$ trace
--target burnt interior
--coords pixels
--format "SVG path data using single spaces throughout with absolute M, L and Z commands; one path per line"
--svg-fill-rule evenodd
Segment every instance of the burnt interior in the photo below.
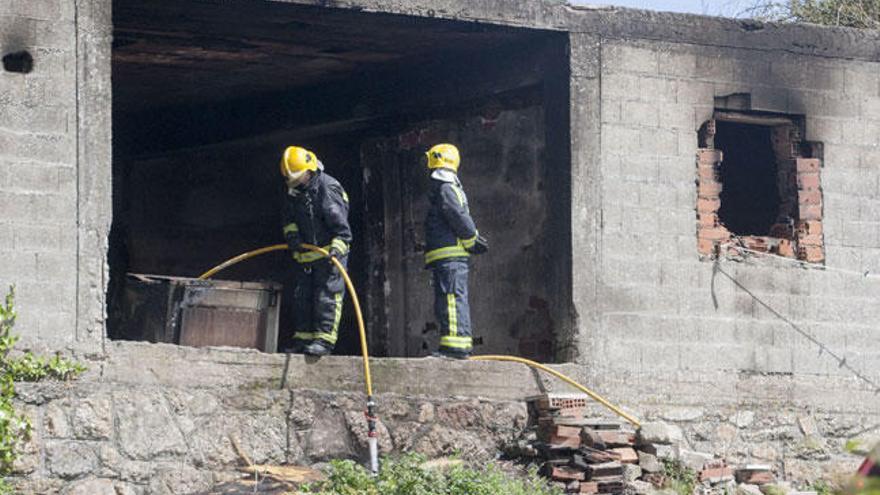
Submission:
M 772 143 L 772 127 L 718 120 L 714 146 L 723 152 L 724 159 L 720 171 L 720 178 L 724 189 L 720 192 L 721 206 L 718 212 L 720 221 L 732 232 L 738 235 L 753 235 L 764 236 L 769 235 L 771 226 L 776 223 L 780 204 L 780 189 L 777 183 L 777 162 Z
M 513 353 L 553 361 L 566 332 L 570 310 L 568 79 L 567 36 L 561 33 L 262 1 L 157 1 L 113 0 L 113 225 L 111 236 L 110 338 L 131 338 L 112 316 L 120 311 L 117 294 L 127 272 L 194 277 L 230 256 L 282 241 L 279 214 L 283 192 L 277 164 L 284 146 L 298 144 L 313 150 L 349 193 L 354 236 L 349 268 L 367 316 L 372 350 L 376 355 L 419 356 L 430 352 L 437 342 L 429 295 L 428 276 L 421 265 L 423 193 L 427 180 L 421 156 L 429 145 L 448 140 L 459 145 L 463 155 L 462 176 L 478 226 L 492 240 L 493 252 L 474 262 L 471 300 L 475 332 L 484 344 L 476 351 Z M 234 280 L 273 280 L 290 288 L 289 256 L 275 252 L 235 266 L 217 277 Z M 347 303 L 336 353 L 359 353 L 351 303 Z M 282 303 L 280 348 L 289 337 L 290 303 Z

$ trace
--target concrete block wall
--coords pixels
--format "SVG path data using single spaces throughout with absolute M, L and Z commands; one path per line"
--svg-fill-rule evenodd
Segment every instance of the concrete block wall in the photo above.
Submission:
M 0 70 L 0 223 L 0 292 L 5 293 L 10 284 L 16 284 L 19 317 L 17 329 L 28 343 L 39 342 L 49 347 L 63 346 L 75 340 L 75 323 L 77 308 L 77 177 L 76 38 L 73 2 L 59 0 L 34 2 L 3 0 L 0 4 L 0 49 L 3 55 L 26 50 L 33 56 L 33 71 L 26 74 Z
M 746 372 L 852 378 L 852 374 L 721 276 L 715 277 L 714 290 L 718 308 L 713 302 L 713 263 L 699 260 L 696 231 L 696 155 L 699 127 L 712 116 L 715 98 L 737 93 L 750 93 L 753 110 L 806 115 L 806 140 L 824 143 L 823 176 L 826 266 L 860 272 L 880 270 L 880 207 L 878 152 L 880 115 L 876 112 L 880 95 L 880 63 L 806 56 L 782 52 L 702 46 L 664 42 L 603 39 L 601 43 L 601 155 L 598 165 L 601 178 L 601 224 L 596 325 L 590 330 L 592 344 L 580 353 L 599 370 L 653 375 L 686 372 Z M 784 261 L 756 259 L 740 263 L 723 261 L 720 266 L 765 301 L 846 358 L 847 362 L 879 383 L 880 343 L 870 339 L 870 330 L 880 316 L 875 300 L 880 294 L 880 279 L 818 269 L 802 269 Z M 856 389 L 865 385 L 853 378 L 850 384 Z
M 104 301 L 106 289 L 106 239 L 110 221 L 110 59 L 111 39 L 110 0 L 50 0 L 40 1 L 0 0 L 0 51 L 2 55 L 26 50 L 33 57 L 33 69 L 30 73 L 0 72 L 0 233 L 0 293 L 13 283 L 17 288 L 18 332 L 22 337 L 22 345 L 43 350 L 97 350 L 103 341 Z

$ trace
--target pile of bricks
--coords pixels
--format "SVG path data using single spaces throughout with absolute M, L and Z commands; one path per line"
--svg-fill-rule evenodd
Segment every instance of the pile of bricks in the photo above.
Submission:
M 775 482 L 769 466 L 749 465 L 735 469 L 712 455 L 687 450 L 682 432 L 677 426 L 661 423 L 644 423 L 638 431 L 629 430 L 629 424 L 585 417 L 589 397 L 577 394 L 546 394 L 527 399 L 533 433 L 519 445 L 515 457 L 527 457 L 541 464 L 541 473 L 565 493 L 616 494 L 627 492 L 644 493 L 666 486 L 671 482 L 665 461 L 691 472 L 704 492 L 724 491 L 739 486 L 757 487 Z
M 628 466 L 635 466 L 638 462 L 638 456 L 635 450 L 635 432 L 623 430 L 619 423 L 586 418 L 585 414 L 588 400 L 585 396 L 575 395 L 553 394 L 540 396 L 529 399 L 530 414 L 537 427 L 536 441 L 533 446 L 536 454 L 543 462 L 542 473 L 566 493 L 607 494 L 621 494 L 625 488 L 625 471 Z

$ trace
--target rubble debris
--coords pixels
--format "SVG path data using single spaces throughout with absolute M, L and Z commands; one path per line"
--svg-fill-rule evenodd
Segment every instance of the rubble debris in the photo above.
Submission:
M 759 464 L 732 466 L 710 454 L 688 450 L 682 430 L 677 426 L 664 423 L 646 423 L 637 431 L 628 430 L 629 425 L 586 417 L 586 395 L 581 402 L 577 396 L 561 394 L 547 394 L 528 399 L 530 422 L 536 428 L 524 436 L 517 451 L 519 455 L 541 463 L 541 473 L 565 493 L 584 493 L 600 495 L 611 495 L 624 493 L 647 494 L 666 488 L 678 478 L 677 469 L 690 476 L 696 493 L 740 493 L 744 495 L 755 495 L 776 480 L 770 466 Z

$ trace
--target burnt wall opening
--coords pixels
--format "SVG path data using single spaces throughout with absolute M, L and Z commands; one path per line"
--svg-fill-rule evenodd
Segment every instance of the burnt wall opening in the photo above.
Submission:
M 229 257 L 281 241 L 280 206 L 284 193 L 277 166 L 283 148 L 294 143 L 313 150 L 350 195 L 350 219 L 355 238 L 348 264 L 368 320 L 371 350 L 379 356 L 422 356 L 433 350 L 439 337 L 431 332 L 432 306 L 421 300 L 430 287 L 422 263 L 421 217 L 427 200 L 422 190 L 427 180 L 421 155 L 433 143 L 447 141 L 458 144 L 463 155 L 462 176 L 476 222 L 493 242 L 493 253 L 473 263 L 471 302 L 476 335 L 484 344 L 475 351 L 516 353 L 551 361 L 559 345 L 554 336 L 565 324 L 571 298 L 545 273 L 570 273 L 568 243 L 559 243 L 568 207 L 568 150 L 547 150 L 547 142 L 568 142 L 567 92 L 560 91 L 559 80 L 567 80 L 567 36 L 558 33 L 268 2 L 142 2 L 114 0 L 113 73 L 114 217 L 111 239 L 110 338 L 137 339 L 121 316 L 132 312 L 123 296 L 127 273 L 194 277 Z M 224 271 L 216 278 L 240 281 L 272 281 L 289 289 L 293 283 L 290 257 L 272 252 Z M 345 307 L 336 354 L 359 353 L 351 301 Z M 283 348 L 291 336 L 291 290 L 283 290 L 278 345 Z M 505 215 L 500 205 L 516 205 L 522 215 Z M 525 221 L 528 217 L 549 219 L 545 223 Z
M 779 188 L 777 184 L 777 164 L 771 141 L 772 128 L 764 126 L 718 121 L 715 147 L 723 152 L 724 160 L 720 169 L 720 177 L 723 187 L 720 194 L 721 206 L 718 212 L 719 219 L 729 230 L 738 235 L 769 235 L 770 228 L 776 221 L 780 203 Z

